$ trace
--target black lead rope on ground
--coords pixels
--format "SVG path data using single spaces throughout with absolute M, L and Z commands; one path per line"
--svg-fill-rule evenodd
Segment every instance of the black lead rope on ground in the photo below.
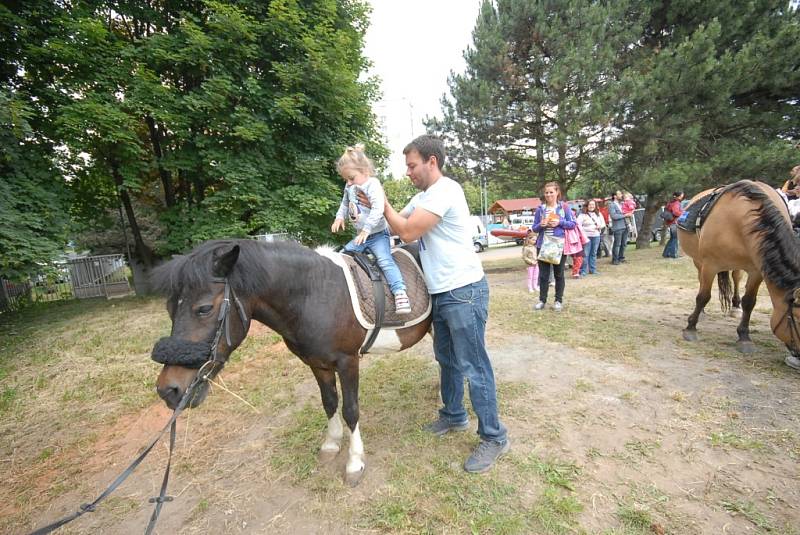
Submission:
M 220 308 L 217 328 L 210 354 L 198 371 L 196 376 L 184 393 L 178 405 L 175 409 L 170 419 L 154 440 L 112 483 L 104 492 L 90 504 L 82 504 L 76 512 L 53 523 L 33 531 L 28 535 L 45 535 L 74 520 L 87 512 L 94 512 L 98 504 L 115 490 L 133 472 L 161 438 L 168 428 L 171 429 L 168 461 L 161 487 L 159 496 L 150 499 L 148 503 L 156 503 L 144 535 L 151 535 L 164 503 L 174 499 L 170 496 L 165 496 L 170 472 L 171 461 L 175 443 L 177 418 L 193 395 L 197 385 L 209 379 L 224 365 L 224 361 L 217 358 L 218 345 L 224 330 L 227 344 L 231 347 L 229 313 L 231 295 L 236 305 L 241 320 L 242 328 L 246 333 L 248 322 L 245 311 L 226 278 L 213 280 L 225 284 L 223 302 Z
M 174 448 L 176 432 L 176 424 L 177 418 L 188 402 L 197 384 L 204 380 L 207 375 L 198 373 L 196 379 L 185 392 L 183 397 L 165 426 L 145 450 L 91 503 L 81 505 L 78 511 L 55 522 L 31 532 L 29 535 L 45 535 L 72 521 L 88 512 L 94 512 L 98 504 L 112 493 L 127 479 L 150 452 L 166 431 L 170 427 L 170 442 L 169 457 L 159 497 L 149 499 L 150 503 L 156 503 L 155 507 L 146 531 L 146 535 L 151 535 L 164 502 L 172 501 L 172 497 L 165 495 L 169 476 L 172 455 Z

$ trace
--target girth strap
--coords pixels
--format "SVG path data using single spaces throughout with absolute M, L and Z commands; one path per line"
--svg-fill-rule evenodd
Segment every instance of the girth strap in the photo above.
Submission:
M 365 254 L 346 252 L 353 257 L 355 261 L 368 275 L 373 284 L 373 290 L 375 302 L 375 315 L 374 328 L 360 350 L 360 354 L 366 354 L 376 340 L 382 325 L 385 313 L 385 300 L 382 275 L 380 268 L 369 260 Z

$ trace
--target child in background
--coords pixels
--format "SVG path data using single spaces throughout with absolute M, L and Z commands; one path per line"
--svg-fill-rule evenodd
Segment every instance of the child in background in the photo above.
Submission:
M 355 238 L 344 246 L 345 251 L 362 252 L 369 247 L 384 275 L 394 297 L 396 314 L 407 314 L 412 311 L 402 275 L 391 254 L 390 236 L 387 228 L 387 224 L 383 214 L 385 194 L 379 181 L 374 176 L 374 164 L 365 154 L 363 145 L 359 144 L 347 149 L 337 162 L 337 171 L 346 182 L 341 203 L 331 228 L 333 234 L 345 228 L 345 218 L 349 218 L 358 232 Z M 371 208 L 358 202 L 357 191 L 362 191 L 369 199 Z
M 631 192 L 625 192 L 624 199 L 620 204 L 621 209 L 624 216 L 628 232 L 629 239 L 636 240 L 637 236 L 637 231 L 634 214 L 636 207 L 636 203 Z
M 539 290 L 538 282 L 539 270 L 537 258 L 536 239 L 538 236 L 529 230 L 525 239 L 522 251 L 522 256 L 524 261 L 527 265 L 527 285 L 529 293 L 538 292 Z

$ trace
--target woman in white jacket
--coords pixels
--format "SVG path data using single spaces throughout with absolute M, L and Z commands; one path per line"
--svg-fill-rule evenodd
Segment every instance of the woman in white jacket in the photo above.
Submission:
M 584 246 L 584 260 L 580 273 L 584 277 L 587 273 L 598 274 L 596 267 L 597 252 L 599 247 L 602 231 L 606 226 L 603 216 L 599 211 L 595 200 L 589 200 L 583 207 L 577 219 L 577 224 L 580 225 L 589 241 Z

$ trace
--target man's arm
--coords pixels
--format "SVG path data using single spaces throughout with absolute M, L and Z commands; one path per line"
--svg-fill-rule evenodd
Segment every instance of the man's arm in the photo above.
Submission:
M 431 229 L 440 222 L 441 218 L 437 215 L 423 208 L 417 207 L 407 218 L 401 215 L 385 200 L 384 217 L 394 233 L 398 235 L 402 241 L 407 243 L 416 240 Z

